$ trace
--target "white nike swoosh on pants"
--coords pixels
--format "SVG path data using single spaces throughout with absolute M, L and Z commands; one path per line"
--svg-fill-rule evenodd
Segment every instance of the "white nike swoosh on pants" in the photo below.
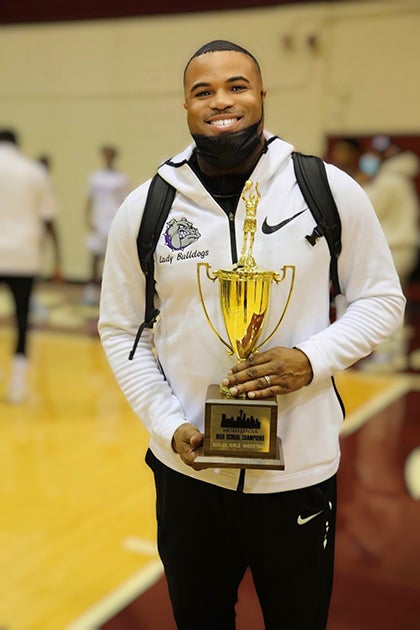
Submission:
M 297 521 L 298 525 L 302 525 L 305 524 L 319 515 L 324 511 L 322 509 L 320 512 L 316 513 L 304 518 L 300 515 L 298 516 Z

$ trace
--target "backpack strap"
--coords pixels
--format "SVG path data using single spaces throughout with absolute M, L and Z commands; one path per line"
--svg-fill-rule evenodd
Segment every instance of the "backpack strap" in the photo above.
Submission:
M 324 236 L 327 241 L 331 257 L 330 268 L 330 275 L 334 297 L 341 293 L 337 265 L 337 260 L 341 250 L 341 223 L 337 207 L 330 188 L 323 160 L 316 156 L 302 154 L 294 151 L 292 155 L 296 178 L 304 198 L 316 222 L 313 232 L 305 237 L 313 247 L 316 243 L 318 238 Z
M 172 205 L 175 194 L 175 188 L 166 182 L 157 172 L 151 182 L 146 200 L 143 214 L 137 238 L 137 248 L 140 264 L 145 276 L 146 285 L 145 296 L 145 314 L 143 323 L 139 327 L 133 346 L 129 356 L 129 360 L 133 359 L 139 341 L 144 328 L 152 328 L 160 311 L 154 305 L 155 284 L 154 277 L 154 254 L 158 240 Z

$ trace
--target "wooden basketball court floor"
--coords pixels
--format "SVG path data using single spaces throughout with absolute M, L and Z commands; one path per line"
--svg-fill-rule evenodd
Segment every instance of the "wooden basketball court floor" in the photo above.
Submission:
M 7 321 L 0 326 L 0 630 L 135 630 L 174 630 L 174 626 L 155 543 L 154 493 L 151 474 L 143 461 L 149 437 L 125 401 L 114 380 L 93 327 L 81 333 L 58 327 L 32 330 L 30 338 L 30 392 L 27 402 L 12 406 L 5 400 L 13 333 Z M 348 411 L 342 432 L 342 463 L 339 480 L 341 501 L 338 520 L 336 577 L 329 630 L 418 630 L 420 626 L 420 427 L 420 380 L 416 371 L 382 376 L 350 370 L 338 375 L 336 380 Z M 245 576 L 238 608 L 238 630 L 262 630 L 263 626 L 250 579 Z

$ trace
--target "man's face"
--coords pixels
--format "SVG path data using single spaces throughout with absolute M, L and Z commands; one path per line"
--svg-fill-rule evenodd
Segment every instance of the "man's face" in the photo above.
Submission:
M 102 152 L 102 156 L 106 164 L 112 164 L 115 158 L 116 158 L 116 154 L 115 150 L 111 147 L 103 147 Z
M 339 168 L 347 172 L 349 172 L 357 168 L 358 160 L 359 157 L 356 149 L 344 142 L 337 141 L 333 146 L 331 150 L 331 162 Z
M 246 128 L 258 122 L 263 117 L 263 103 L 265 96 L 261 76 L 252 58 L 245 54 L 234 51 L 218 51 L 204 54 L 192 59 L 187 69 L 184 82 L 184 93 L 185 97 L 184 106 L 187 112 L 187 121 L 191 134 L 202 134 L 210 136 L 231 132 L 236 132 Z

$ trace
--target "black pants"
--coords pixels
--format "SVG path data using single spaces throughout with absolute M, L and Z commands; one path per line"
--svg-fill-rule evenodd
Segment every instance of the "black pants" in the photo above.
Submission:
M 173 471 L 158 461 L 149 449 L 145 460 L 154 472 L 157 497 L 158 547 L 165 571 L 175 618 L 179 630 L 234 630 L 238 587 L 248 566 L 250 567 L 265 621 L 265 630 L 324 630 L 326 626 L 333 579 L 336 500 L 336 476 L 320 484 L 299 490 L 270 494 L 247 494 L 224 489 L 196 480 Z
M 16 341 L 15 353 L 26 354 L 28 322 L 30 302 L 34 281 L 34 276 L 4 276 L 0 275 L 0 283 L 6 284 L 10 289 L 12 293 L 14 301 L 17 336 Z

